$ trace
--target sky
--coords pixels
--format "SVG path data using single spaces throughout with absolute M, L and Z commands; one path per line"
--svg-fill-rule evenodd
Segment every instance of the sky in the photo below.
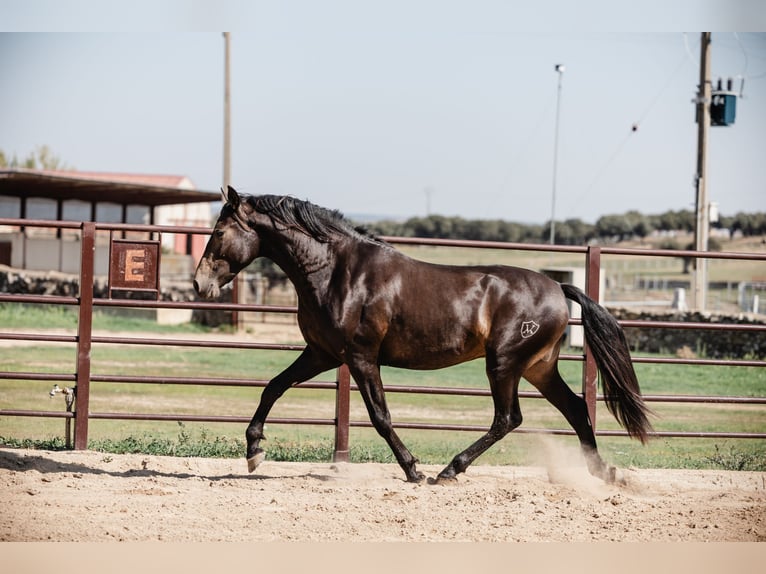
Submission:
M 231 30 L 232 184 L 241 192 L 287 194 L 359 217 L 403 218 L 433 214 L 538 223 L 550 220 L 555 195 L 555 219 L 579 218 L 592 223 L 604 215 L 636 210 L 652 213 L 694 208 L 697 137 L 693 99 L 699 82 L 700 31 L 705 26 L 714 30 L 711 57 L 712 78 L 733 78 L 738 97 L 735 125 L 710 129 L 708 156 L 708 194 L 725 216 L 742 211 L 766 211 L 766 32 L 766 17 L 748 1 L 675 3 L 678 15 L 664 3 L 646 0 L 641 10 L 602 5 L 602 24 L 595 24 L 582 3 L 537 2 L 535 11 L 518 2 L 398 2 L 220 2 L 215 9 L 202 2 L 69 2 L 0 0 L 0 151 L 23 158 L 45 144 L 66 164 L 79 170 L 187 175 L 199 189 L 216 191 L 223 182 L 224 30 Z M 564 64 L 559 99 L 557 64 Z M 701 16 L 689 17 L 689 7 L 703 8 Z

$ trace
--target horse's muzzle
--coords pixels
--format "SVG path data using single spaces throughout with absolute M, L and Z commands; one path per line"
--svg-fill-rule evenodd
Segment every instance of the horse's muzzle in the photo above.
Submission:
M 220 295 L 220 290 L 216 282 L 211 280 L 201 281 L 196 278 L 193 281 L 193 287 L 196 293 L 202 298 L 210 300 L 216 299 Z

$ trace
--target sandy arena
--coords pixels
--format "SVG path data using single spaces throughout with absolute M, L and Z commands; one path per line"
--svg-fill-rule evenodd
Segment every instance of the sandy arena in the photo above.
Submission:
M 174 542 L 257 541 L 404 541 L 415 542 L 448 541 L 495 542 L 586 541 L 766 541 L 766 473 L 719 471 L 630 469 L 625 471 L 626 486 L 607 485 L 589 475 L 581 460 L 566 453 L 556 453 L 571 466 L 561 468 L 472 465 L 453 486 L 409 485 L 398 465 L 265 462 L 250 476 L 244 458 L 233 460 L 107 454 L 89 451 L 53 452 L 0 448 L 0 541 L 170 541 Z M 300 339 L 295 325 L 263 325 L 250 337 L 285 343 Z M 436 476 L 443 466 L 418 466 L 428 476 Z M 14 340 L 7 345 L 25 344 Z
M 115 455 L 89 451 L 50 452 L 1 448 L 0 453 L 0 541 L 474 541 L 766 541 L 766 473 L 682 470 L 627 470 L 625 486 L 608 486 L 588 475 L 586 469 L 575 466 L 554 471 L 539 467 L 508 467 L 472 466 L 453 486 L 409 485 L 397 465 L 264 462 L 252 476 L 246 473 L 245 460 L 179 458 L 138 455 Z M 428 476 L 435 476 L 441 467 L 421 466 Z

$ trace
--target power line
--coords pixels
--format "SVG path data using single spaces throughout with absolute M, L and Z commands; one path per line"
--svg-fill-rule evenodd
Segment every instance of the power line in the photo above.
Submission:
M 699 60 L 695 58 L 691 51 L 690 47 L 688 43 L 688 38 L 686 33 L 683 33 L 684 44 L 687 55 L 692 64 L 696 67 L 699 65 Z
M 686 58 L 691 55 L 688 51 L 688 44 L 686 41 L 686 33 L 684 37 L 687 53 L 681 59 L 678 64 L 667 78 L 659 90 L 636 121 L 631 125 L 630 130 L 617 145 L 607 160 L 597 172 L 591 181 L 585 189 L 571 205 L 573 208 L 581 203 L 582 200 L 594 189 L 605 173 L 621 153 L 632 136 L 636 134 L 646 118 L 679 73 L 683 67 L 687 65 Z
M 733 34 L 739 46 L 742 51 L 744 59 L 744 63 L 742 72 L 740 74 L 741 77 L 746 77 L 746 74 L 749 63 L 748 60 L 748 55 L 746 50 L 738 34 L 735 31 Z
M 524 164 L 536 141 L 542 132 L 542 127 L 550 116 L 550 112 L 556 102 L 556 91 L 555 89 L 550 92 L 549 97 L 536 120 L 533 124 L 533 128 L 525 133 L 529 134 L 522 142 L 516 145 L 510 157 L 510 163 L 499 186 L 498 194 L 504 194 L 506 189 L 511 190 L 511 181 L 516 173 L 516 168 Z

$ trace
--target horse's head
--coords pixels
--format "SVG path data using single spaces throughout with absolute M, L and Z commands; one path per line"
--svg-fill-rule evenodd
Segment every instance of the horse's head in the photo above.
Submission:
M 202 257 L 196 269 L 193 284 L 195 290 L 200 296 L 211 299 L 219 296 L 220 288 L 232 280 L 239 271 L 246 267 L 258 256 L 259 246 L 259 237 L 247 221 L 253 209 L 230 185 L 227 191 L 222 190 L 224 204 Z

